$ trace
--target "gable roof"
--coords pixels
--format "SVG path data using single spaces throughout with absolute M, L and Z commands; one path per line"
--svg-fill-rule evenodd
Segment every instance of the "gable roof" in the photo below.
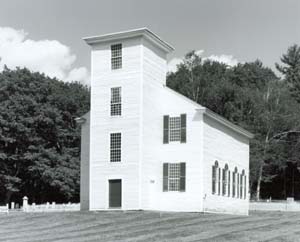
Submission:
M 130 38 L 137 37 L 144 37 L 150 41 L 155 44 L 167 53 L 168 53 L 174 50 L 174 49 L 171 45 L 164 41 L 157 35 L 155 34 L 147 28 L 143 28 L 135 29 L 127 31 L 117 32 L 103 35 L 87 37 L 83 38 L 83 39 L 87 44 L 91 45 L 104 42 Z

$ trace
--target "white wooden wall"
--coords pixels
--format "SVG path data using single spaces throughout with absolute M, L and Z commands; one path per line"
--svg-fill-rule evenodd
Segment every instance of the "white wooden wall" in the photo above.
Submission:
M 204 126 L 204 168 L 203 172 L 205 193 L 206 195 L 204 202 L 204 211 L 247 215 L 249 206 L 248 186 L 249 174 L 249 148 L 248 139 L 227 128 L 223 125 L 206 116 L 205 115 L 203 124 Z M 217 159 L 221 170 L 227 163 L 231 174 L 231 185 L 230 192 L 232 195 L 232 174 L 236 166 L 240 175 L 244 168 L 247 179 L 247 199 L 234 198 L 220 195 L 212 195 L 212 167 Z M 221 193 L 222 195 L 222 188 Z

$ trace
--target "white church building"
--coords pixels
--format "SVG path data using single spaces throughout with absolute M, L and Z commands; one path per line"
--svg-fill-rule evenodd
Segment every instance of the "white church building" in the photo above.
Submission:
M 82 125 L 81 158 L 81 188 L 80 201 L 82 210 L 106 210 L 111 209 L 134 210 L 183 211 L 241 214 L 247 215 L 249 206 L 249 140 L 254 136 L 245 130 L 166 86 L 167 56 L 174 48 L 146 28 L 84 38 L 87 44 L 91 46 L 91 111 L 76 121 Z

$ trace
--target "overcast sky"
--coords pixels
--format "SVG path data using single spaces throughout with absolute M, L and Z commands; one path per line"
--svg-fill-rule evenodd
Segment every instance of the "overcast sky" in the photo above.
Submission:
M 300 44 L 300 0 L 294 0 L 170 0 L 50 0 L 0 0 L 0 71 L 5 63 L 10 67 L 24 65 L 33 70 L 42 71 L 51 76 L 56 76 L 67 81 L 73 79 L 83 80 L 87 79 L 89 74 L 90 58 L 89 47 L 80 39 L 86 36 L 102 34 L 142 27 L 147 27 L 175 47 L 175 52 L 168 57 L 173 66 L 188 50 L 198 50 L 203 56 L 226 62 L 232 65 L 238 62 L 252 61 L 258 58 L 266 65 L 274 68 L 274 64 L 286 50 L 289 46 L 295 43 Z

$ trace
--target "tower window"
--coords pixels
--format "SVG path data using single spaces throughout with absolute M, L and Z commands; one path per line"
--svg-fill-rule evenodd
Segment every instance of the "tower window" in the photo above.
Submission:
M 121 133 L 111 133 L 110 136 L 110 162 L 121 162 Z
M 122 67 L 122 44 L 114 44 L 116 45 L 111 45 L 111 69 L 121 69 Z
M 111 106 L 110 110 L 111 116 L 120 116 L 122 111 L 121 112 L 122 107 L 121 100 L 121 87 L 114 87 L 116 88 L 111 88 Z

